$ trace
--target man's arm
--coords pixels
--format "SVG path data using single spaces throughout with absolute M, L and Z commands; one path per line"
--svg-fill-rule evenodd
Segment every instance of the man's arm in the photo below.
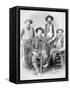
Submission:
M 64 38 L 63 36 L 61 42 L 62 44 L 62 48 L 58 50 L 61 52 L 65 50 L 65 43 Z
M 25 34 L 25 30 L 23 29 L 21 33 L 20 37 L 22 40 L 23 35 Z
M 56 33 L 53 38 L 48 41 L 50 43 L 54 42 L 56 39 Z
M 54 25 L 52 25 L 53 33 L 54 34 L 53 38 L 50 39 L 49 42 L 50 43 L 54 41 L 55 41 L 56 37 L 56 33 Z
M 59 49 L 59 52 L 65 51 L 65 50 L 64 46 L 63 48 Z
M 34 37 L 32 41 L 32 43 L 33 49 L 37 49 L 38 45 L 38 38 L 36 37 Z
M 31 34 L 30 39 L 33 39 L 35 36 L 34 28 L 33 27 L 29 27 L 31 28 L 30 31 Z
M 36 39 L 38 38 L 34 37 L 32 41 L 32 53 L 35 55 L 37 55 L 37 51 L 38 51 L 35 44 L 36 44 Z

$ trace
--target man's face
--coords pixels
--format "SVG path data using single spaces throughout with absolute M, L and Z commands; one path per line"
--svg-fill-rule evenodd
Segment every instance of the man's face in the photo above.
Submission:
M 30 22 L 28 20 L 26 23 L 26 27 L 29 28 L 30 28 Z
M 60 29 L 57 34 L 58 37 L 62 36 L 62 31 Z
M 39 36 L 42 35 L 42 30 L 38 30 L 38 34 Z
M 49 22 L 49 25 L 52 21 L 50 17 L 47 19 L 48 24 Z

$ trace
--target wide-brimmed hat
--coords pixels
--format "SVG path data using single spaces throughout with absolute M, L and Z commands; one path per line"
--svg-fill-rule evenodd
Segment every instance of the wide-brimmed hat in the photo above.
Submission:
M 45 18 L 46 22 L 48 18 L 51 18 L 52 22 L 54 18 L 52 17 L 54 16 L 49 15 Z
M 37 29 L 35 30 L 37 34 L 38 30 L 39 30 L 43 31 L 41 32 L 44 33 L 44 29 L 41 27 L 37 27 L 39 28 L 35 28 Z
M 26 19 L 24 23 L 27 24 L 25 23 L 30 22 L 31 25 L 33 22 L 31 19 L 27 19 L 27 21 Z
M 56 32 L 58 33 L 60 30 L 63 34 L 64 30 L 62 29 L 57 29 Z

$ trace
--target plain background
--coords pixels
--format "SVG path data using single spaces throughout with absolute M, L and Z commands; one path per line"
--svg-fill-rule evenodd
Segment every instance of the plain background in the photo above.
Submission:
M 8 72 L 9 74 L 9 8 L 17 5 L 22 6 L 30 6 L 45 7 L 60 8 L 66 8 L 70 9 L 70 2 L 69 2 L 70 0 L 0 0 L 0 90 L 30 90 L 28 89 L 33 90 L 57 90 L 55 89 L 60 90 L 60 89 L 63 90 L 69 90 L 70 88 L 70 81 L 66 82 L 68 81 L 62 82 L 54 82 L 42 83 L 26 84 L 16 85 L 12 83 L 11 84 L 8 80 L 9 76 Z M 70 39 L 70 36 L 69 37 Z M 70 70 L 69 71 L 70 73 Z

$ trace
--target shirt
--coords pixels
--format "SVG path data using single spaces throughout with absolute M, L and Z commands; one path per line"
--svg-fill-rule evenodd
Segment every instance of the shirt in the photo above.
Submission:
M 56 42 L 55 40 L 56 46 L 56 48 L 61 49 L 63 47 L 64 43 L 64 37 L 62 36 L 60 37 L 56 37 Z
M 52 38 L 53 36 L 54 38 L 54 25 L 52 24 L 46 24 L 45 27 L 45 35 L 47 39 L 48 40 Z
M 42 50 L 43 48 L 43 39 L 42 35 L 40 39 L 39 36 L 35 36 L 32 42 L 33 48 L 33 49 Z
M 30 29 L 24 28 L 21 33 L 21 38 L 25 39 L 23 40 L 28 40 L 33 38 L 34 36 L 34 30 L 31 26 Z

